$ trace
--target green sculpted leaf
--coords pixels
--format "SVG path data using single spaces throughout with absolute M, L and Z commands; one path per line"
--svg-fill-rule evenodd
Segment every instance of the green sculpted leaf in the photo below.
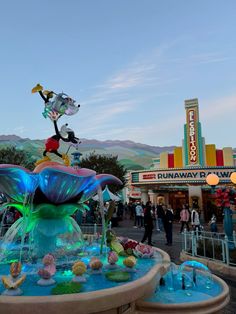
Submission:
M 71 294 L 78 293 L 80 292 L 82 287 L 81 283 L 71 282 L 61 282 L 63 283 L 58 283 L 53 289 L 52 287 L 51 294 L 54 295 Z
M 130 273 L 121 271 L 109 271 L 111 272 L 107 272 L 105 275 L 108 280 L 118 282 L 124 282 L 129 280 L 130 278 Z
M 34 210 L 33 215 L 34 217 L 48 219 L 56 218 L 60 218 L 68 216 L 73 215 L 76 210 L 78 209 L 79 205 L 77 204 L 64 204 L 58 205 L 43 203 L 38 205 L 37 205 Z

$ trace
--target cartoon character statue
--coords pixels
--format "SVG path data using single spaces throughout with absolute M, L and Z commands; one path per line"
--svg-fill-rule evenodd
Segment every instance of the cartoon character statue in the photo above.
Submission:
M 22 294 L 23 293 L 21 289 L 19 288 L 25 280 L 26 276 L 27 275 L 24 275 L 20 276 L 22 266 L 20 262 L 13 262 L 10 267 L 10 276 L 3 276 L 2 278 L 2 282 L 4 286 L 7 289 L 1 294 L 11 296 L 17 296 Z
M 50 117 L 51 113 L 56 113 L 60 116 L 64 115 L 73 115 L 77 113 L 79 109 L 80 105 L 76 105 L 74 100 L 70 97 L 67 94 L 63 93 L 56 94 L 55 92 L 47 90 L 43 90 L 43 87 L 39 84 L 38 84 L 32 89 L 32 93 L 34 93 L 38 92 L 44 101 L 45 105 L 43 115 L 45 118 Z
M 75 144 L 77 145 L 80 143 L 79 138 L 75 137 L 74 131 L 72 129 L 68 128 L 68 124 L 63 125 L 59 131 L 57 124 L 57 121 L 53 120 L 55 130 L 55 134 L 46 140 L 45 145 L 45 149 L 43 153 L 44 157 L 36 162 L 36 166 L 43 162 L 51 160 L 49 156 L 46 154 L 51 153 L 52 153 L 58 156 L 63 159 L 65 165 L 68 166 L 70 165 L 70 160 L 68 155 L 59 153 L 58 150 L 60 146 L 60 140 L 64 141 L 65 142 L 71 143 L 71 145 Z
M 50 117 L 54 124 L 55 134 L 46 140 L 45 145 L 45 149 L 43 153 L 43 158 L 36 162 L 36 166 L 43 162 L 52 160 L 47 154 L 52 153 L 58 156 L 63 159 L 65 165 L 68 166 L 70 165 L 70 160 L 68 155 L 59 153 L 58 150 L 60 146 L 60 140 L 61 140 L 77 147 L 81 143 L 78 137 L 76 137 L 74 131 L 68 127 L 68 124 L 64 124 L 59 131 L 57 121 L 63 114 L 72 115 L 78 112 L 80 105 L 76 106 L 75 102 L 72 98 L 68 97 L 64 97 L 63 95 L 67 95 L 62 93 L 60 94 L 56 94 L 52 91 L 43 90 L 43 88 L 39 83 L 32 89 L 32 93 L 38 92 L 43 99 L 45 103 L 44 117 Z M 49 100 L 54 97 L 56 95 L 53 101 Z

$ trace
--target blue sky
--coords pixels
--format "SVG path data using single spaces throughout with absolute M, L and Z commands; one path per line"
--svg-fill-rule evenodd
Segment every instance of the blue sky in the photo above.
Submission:
M 134 141 L 159 146 L 181 144 L 185 119 L 184 100 L 197 97 L 199 101 L 203 135 L 206 139 L 206 143 L 215 143 L 217 147 L 230 146 L 235 147 L 236 81 L 236 0 L 201 0 L 197 1 L 173 0 L 49 0 L 36 1 L 32 0 L 10 0 L 1 2 L 0 19 L 0 59 L 1 113 L 0 134 L 15 134 L 24 137 L 44 139 L 53 134 L 53 127 L 49 119 L 44 119 L 42 113 L 44 105 L 39 96 L 31 93 L 31 89 L 36 83 L 40 83 L 47 89 L 51 89 L 57 92 L 64 91 L 82 104 L 79 113 L 72 117 L 61 117 L 59 124 L 68 122 L 79 137 L 103 140 L 117 139 Z

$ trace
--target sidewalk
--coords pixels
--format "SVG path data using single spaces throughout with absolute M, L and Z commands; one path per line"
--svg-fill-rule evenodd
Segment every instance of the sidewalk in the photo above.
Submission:
M 179 233 L 180 229 L 180 223 L 173 223 L 173 242 L 172 246 L 165 246 L 166 240 L 164 232 L 158 233 L 154 228 L 153 232 L 152 241 L 155 246 L 167 252 L 171 256 L 171 261 L 177 264 L 181 264 L 182 263 L 179 258 L 180 253 L 181 249 L 181 234 Z M 113 229 L 118 236 L 123 236 L 128 237 L 137 241 L 141 241 L 145 229 L 133 228 L 133 220 L 125 220 L 120 222 L 118 227 L 114 227 Z M 228 284 L 230 288 L 231 300 L 228 306 L 224 310 L 221 314 L 236 314 L 236 282 L 231 280 L 230 278 L 222 278 Z M 222 232 L 223 226 L 219 224 L 219 232 Z

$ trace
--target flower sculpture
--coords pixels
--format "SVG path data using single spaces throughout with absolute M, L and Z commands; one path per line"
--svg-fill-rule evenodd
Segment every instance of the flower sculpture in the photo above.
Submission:
M 4 286 L 7 289 L 1 294 L 11 296 L 17 296 L 22 294 L 23 293 L 21 289 L 19 288 L 25 280 L 26 279 L 26 275 L 21 275 L 22 266 L 20 262 L 13 262 L 10 267 L 10 276 L 3 276 L 2 278 L 2 282 Z
M 140 244 L 137 241 L 131 240 L 128 239 L 123 245 L 124 249 L 126 253 L 126 254 L 131 255 L 133 254 L 133 252 L 138 244 Z
M 136 258 L 134 256 L 130 256 L 126 258 L 123 261 L 124 267 L 125 265 L 125 270 L 128 272 L 134 272 L 136 271 L 135 268 L 134 268 L 137 262 Z
M 226 207 L 230 207 L 230 205 L 235 203 L 235 200 L 236 194 L 234 190 L 226 187 L 218 189 L 217 188 L 215 195 L 216 201 L 216 205 L 217 207 L 221 207 L 225 208 Z
M 118 184 L 122 184 L 119 179 L 111 175 L 105 174 L 96 175 L 95 171 L 86 168 L 76 169 L 62 165 L 56 162 L 47 161 L 37 166 L 32 172 L 20 166 L 5 164 L 0 164 L 0 191 L 13 201 L 7 205 L 16 207 L 21 213 L 23 217 L 17 220 L 11 227 L 6 234 L 3 243 L 6 248 L 5 253 L 10 253 L 5 244 L 13 242 L 19 242 L 19 238 L 27 234 L 30 245 L 30 250 L 31 254 L 41 257 L 50 252 L 57 256 L 57 252 L 62 250 L 74 250 L 81 246 L 83 241 L 79 226 L 71 216 L 78 210 L 84 211 L 89 208 L 83 203 L 96 194 L 98 187 L 111 183 Z M 25 239 L 21 242 L 25 243 Z
M 117 268 L 116 262 L 117 262 L 119 258 L 118 257 L 117 253 L 113 251 L 110 251 L 108 255 L 108 258 L 107 258 L 109 265 L 108 263 L 107 268 L 111 269 L 116 268 Z
M 233 213 L 230 207 L 232 203 L 234 206 L 235 204 L 235 200 L 236 194 L 235 190 L 226 187 L 222 187 L 224 188 L 217 189 L 215 194 L 216 202 L 216 206 L 221 208 L 223 209 L 224 221 L 224 230 L 228 238 L 228 247 L 233 250 L 235 247 L 233 239 L 233 224 L 232 217 Z
M 46 255 L 45 255 L 42 261 L 44 266 L 43 268 L 39 269 L 38 274 L 41 278 L 37 283 L 42 286 L 46 286 L 55 284 L 55 280 L 51 278 L 56 272 L 55 260 L 53 256 L 54 255 L 48 254 Z
M 80 261 L 78 261 L 74 263 L 72 269 L 73 274 L 75 275 L 73 279 L 72 278 L 72 282 L 86 282 L 86 277 L 82 275 L 86 272 L 86 270 L 87 268 L 85 263 Z
M 103 264 L 97 257 L 92 257 L 89 263 L 89 265 L 92 271 L 90 272 L 93 274 L 101 274 L 102 270 Z
M 153 257 L 154 253 L 154 249 L 151 246 L 142 244 L 138 244 L 133 250 L 133 252 L 136 257 L 143 258 L 149 258 Z

